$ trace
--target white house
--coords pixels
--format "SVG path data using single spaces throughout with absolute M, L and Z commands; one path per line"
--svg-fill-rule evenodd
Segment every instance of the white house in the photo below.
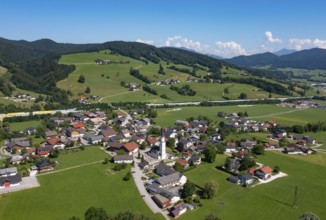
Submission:
M 117 155 L 113 157 L 114 164 L 115 163 L 126 163 L 131 164 L 133 161 L 133 156 L 131 155 Z

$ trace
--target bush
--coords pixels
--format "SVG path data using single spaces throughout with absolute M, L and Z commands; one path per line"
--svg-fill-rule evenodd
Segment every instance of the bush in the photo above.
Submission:
M 129 181 L 131 179 L 132 175 L 130 171 L 127 172 L 127 173 L 123 178 L 124 181 Z

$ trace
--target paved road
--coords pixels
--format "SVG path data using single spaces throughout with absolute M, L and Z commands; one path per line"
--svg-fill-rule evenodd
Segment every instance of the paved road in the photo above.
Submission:
M 22 182 L 19 186 L 15 186 L 8 188 L 0 189 L 0 194 L 8 193 L 11 192 L 18 191 L 26 189 L 34 188 L 40 186 L 40 185 L 36 177 L 34 176 L 30 176 L 28 177 L 24 177 L 22 178 Z
M 207 102 L 211 103 L 232 103 L 236 102 L 236 103 L 240 102 L 244 103 L 254 101 L 271 100 L 277 100 L 284 101 L 290 99 L 297 99 L 312 98 L 310 97 L 290 97 L 286 98 L 276 98 L 258 99 L 249 99 L 231 100 L 226 100 L 210 101 Z M 155 104 L 148 104 L 146 105 L 150 107 L 153 106 L 180 106 L 195 105 L 199 106 L 201 102 L 202 101 L 194 101 L 192 102 L 185 102 L 173 103 Z
M 136 159 L 135 160 L 135 164 L 133 168 L 132 169 L 133 174 L 133 178 L 140 194 L 147 205 L 152 211 L 154 213 L 161 213 L 164 217 L 165 219 L 169 220 L 169 218 L 165 212 L 157 206 L 155 202 L 152 200 L 151 196 L 147 191 L 145 188 L 143 181 L 142 182 L 141 178 L 143 175 L 142 171 L 141 170 L 138 165 L 138 164 L 140 161 Z M 142 196 L 143 195 L 145 196 Z

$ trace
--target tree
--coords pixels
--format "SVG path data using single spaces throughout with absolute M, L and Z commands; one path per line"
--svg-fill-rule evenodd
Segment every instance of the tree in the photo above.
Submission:
M 208 145 L 204 151 L 204 154 L 206 162 L 211 163 L 213 163 L 215 160 L 217 152 L 216 147 L 214 145 L 210 144 L 211 145 Z
M 203 188 L 203 198 L 208 199 L 210 199 L 214 197 L 216 193 L 216 189 L 217 187 L 215 183 L 212 181 L 210 181 L 206 183 L 205 184 Z
M 265 149 L 263 145 L 262 144 L 259 144 L 255 145 L 252 149 L 252 153 L 254 153 L 256 155 L 264 155 L 265 151 Z
M 101 163 L 105 164 L 108 164 L 109 160 L 108 158 L 104 158 L 103 162 Z
M 85 92 L 86 93 L 90 93 L 91 91 L 90 87 L 86 87 Z
M 304 127 L 301 125 L 293 125 L 292 128 L 294 133 L 297 133 L 302 134 L 304 131 Z
M 183 167 L 180 163 L 176 162 L 174 166 L 174 169 L 179 172 L 183 172 L 184 168 Z
M 21 150 L 21 154 L 26 154 L 27 153 L 27 149 L 26 148 L 22 148 Z
M 82 73 L 79 77 L 77 82 L 81 83 L 85 83 L 85 77 Z
M 191 183 L 193 182 L 187 181 L 183 187 L 182 195 L 181 193 L 182 198 L 186 198 L 191 196 L 195 193 L 196 187 L 195 189 L 195 184 Z
M 279 166 L 275 166 L 273 170 L 274 173 L 279 173 L 280 171 L 280 167 Z
M 300 220 L 320 220 L 320 219 L 316 214 L 309 212 L 307 212 L 303 214 L 297 219 Z
M 239 97 L 241 99 L 247 99 L 247 94 L 245 93 L 241 93 Z
M 225 88 L 224 91 L 225 94 L 229 94 L 229 88 Z
M 153 109 L 150 109 L 148 112 L 148 117 L 151 118 L 156 118 L 157 116 L 157 111 Z
M 129 181 L 131 179 L 132 175 L 130 171 L 127 172 L 127 173 L 123 178 L 124 181 Z
M 17 153 L 17 149 L 16 148 L 12 148 L 11 153 L 12 154 L 16 154 Z
M 256 162 L 248 157 L 244 157 L 240 162 L 240 166 L 239 170 L 241 171 L 246 170 L 256 165 Z
M 109 220 L 109 217 L 106 212 L 103 208 L 99 208 L 91 207 L 85 212 L 84 217 L 85 215 L 85 220 Z
M 222 220 L 213 213 L 211 213 L 205 216 L 205 220 Z
M 162 75 L 165 75 L 165 73 L 164 69 L 160 63 L 158 73 Z
M 219 145 L 218 144 L 216 148 L 217 150 L 217 154 L 224 154 L 225 150 L 226 152 L 226 147 L 224 145 L 220 144 Z
M 286 147 L 289 143 L 288 139 L 285 137 L 284 137 L 280 139 L 279 142 L 279 146 L 282 147 Z
M 173 138 L 171 138 L 166 141 L 166 146 L 172 149 L 175 147 L 175 139 Z

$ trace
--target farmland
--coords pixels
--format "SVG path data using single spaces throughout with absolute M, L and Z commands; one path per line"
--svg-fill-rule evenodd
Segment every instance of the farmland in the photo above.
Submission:
M 301 156 L 292 156 L 284 155 L 278 152 L 267 152 L 265 156 L 259 156 L 257 161 L 273 167 L 277 165 L 280 166 L 282 171 L 288 174 L 288 176 L 273 181 L 273 182 L 254 187 L 245 188 L 229 183 L 226 179 L 229 175 L 215 168 L 215 166 L 223 163 L 225 159 L 223 156 L 218 156 L 216 164 L 206 164 L 196 169 L 189 171 L 186 174 L 191 181 L 201 186 L 208 180 L 212 180 L 216 182 L 218 187 L 217 197 L 211 200 L 203 200 L 204 206 L 193 212 L 188 213 L 181 217 L 181 219 L 203 219 L 204 216 L 211 212 L 216 214 L 223 219 L 297 219 L 300 214 L 308 211 L 312 211 L 322 218 L 326 216 L 326 212 L 320 204 L 325 203 L 326 189 L 326 180 L 319 177 L 326 175 L 325 167 L 326 163 L 315 163 L 316 157 L 321 157 L 324 162 L 326 158 L 326 154 L 316 155 L 310 155 L 304 158 Z M 293 208 L 292 205 L 295 186 L 298 186 L 298 199 L 297 208 Z M 254 212 L 248 212 L 248 210 L 257 210 Z
M 289 111 L 289 109 L 281 107 L 274 105 L 242 105 L 240 106 L 225 106 L 203 107 L 185 107 L 175 108 L 165 109 L 167 108 L 161 109 L 157 109 L 158 113 L 158 117 L 155 120 L 156 124 L 163 126 L 169 126 L 174 124 L 176 120 L 184 120 L 190 117 L 196 117 L 199 115 L 206 116 L 212 120 L 219 122 L 223 120 L 223 119 L 217 117 L 217 113 L 221 111 L 221 112 L 225 112 L 228 114 L 241 111 L 243 112 L 247 111 L 249 117 L 269 115 L 269 114 L 282 113 Z M 262 120 L 260 119 L 254 119 L 257 120 Z
M 127 57 L 110 53 L 110 51 L 99 51 L 101 52 L 71 54 L 62 56 L 60 63 L 65 64 L 72 64 L 76 65 L 76 70 L 65 79 L 58 82 L 56 86 L 62 89 L 73 91 L 74 97 L 84 94 L 85 89 L 89 87 L 91 91 L 90 95 L 95 95 L 100 97 L 102 102 L 131 101 L 136 101 L 163 103 L 168 102 L 196 101 L 217 100 L 223 100 L 222 96 L 232 99 L 238 99 L 241 92 L 247 93 L 248 98 L 267 98 L 270 94 L 255 87 L 244 84 L 229 84 L 185 82 L 190 75 L 167 68 L 172 65 L 164 61 L 160 62 L 166 75 L 158 74 L 159 65 L 150 62 L 146 63 Z M 188 85 L 198 93 L 194 96 L 183 96 L 169 89 L 169 85 L 165 86 L 149 85 L 158 92 L 158 95 L 152 95 L 143 91 L 139 92 L 128 93 L 128 88 L 121 86 L 121 82 L 127 83 L 136 83 L 144 86 L 144 82 L 130 75 L 129 71 L 131 67 L 139 70 L 142 75 L 146 76 L 149 80 L 157 82 L 167 79 L 179 80 L 180 84 L 176 86 Z M 95 59 L 109 60 L 115 62 L 105 65 L 95 65 Z M 240 74 L 243 72 L 230 68 L 226 69 L 224 66 L 223 71 L 230 71 L 230 74 Z M 85 83 L 78 83 L 77 81 L 80 75 L 84 75 L 86 80 Z M 192 70 L 192 68 L 187 66 L 174 64 L 177 68 Z M 208 73 L 200 69 L 201 70 L 197 70 L 197 75 L 201 77 Z M 224 94 L 224 88 L 229 88 L 229 94 Z M 169 98 L 163 99 L 159 97 L 164 94 Z M 274 94 L 273 97 L 279 97 Z

